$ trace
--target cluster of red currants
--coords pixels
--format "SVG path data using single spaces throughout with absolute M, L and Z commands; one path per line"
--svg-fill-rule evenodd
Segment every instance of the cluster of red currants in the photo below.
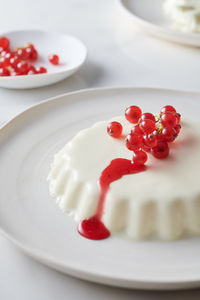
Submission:
M 33 44 L 27 44 L 26 46 L 17 48 L 13 51 L 11 51 L 10 46 L 10 42 L 8 38 L 4 37 L 0 37 L 0 76 L 10 76 L 25 75 L 29 75 L 47 73 L 47 69 L 44 67 L 36 68 L 32 63 L 36 61 L 38 58 L 38 52 Z M 51 64 L 58 65 L 59 63 L 59 59 L 58 55 L 54 54 L 49 56 L 49 60 Z
M 143 165 L 147 161 L 148 157 L 146 152 L 151 152 L 153 156 L 159 159 L 162 159 L 168 156 L 169 152 L 169 148 L 168 144 L 174 141 L 178 135 L 180 131 L 181 127 L 180 123 L 181 117 L 174 107 L 170 105 L 165 105 L 161 110 L 159 115 L 155 116 L 150 113 L 142 113 L 141 109 L 137 106 L 132 106 L 128 107 L 125 111 L 125 117 L 130 123 L 135 124 L 126 138 L 126 146 L 129 150 L 133 151 L 133 163 Z M 108 124 L 107 131 L 109 135 L 115 138 L 119 138 L 122 134 L 123 128 L 119 122 L 115 122 L 115 121 Z

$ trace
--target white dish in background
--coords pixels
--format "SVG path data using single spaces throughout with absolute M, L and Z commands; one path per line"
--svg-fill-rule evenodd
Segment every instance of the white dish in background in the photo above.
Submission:
M 176 31 L 170 28 L 173 22 L 165 13 L 163 7 L 164 0 L 139 0 L 141 1 L 133 0 L 119 0 L 120 5 L 123 9 L 132 19 L 134 23 L 138 25 L 143 29 L 148 32 L 158 37 L 166 39 L 170 41 L 192 46 L 200 47 L 200 34 L 196 33 L 191 33 Z
M 155 289 L 179 289 L 200 286 L 200 262 L 199 258 L 200 246 L 200 238 L 193 238 L 172 242 L 165 242 L 156 240 L 136 241 L 124 239 L 118 235 L 114 235 L 106 240 L 94 241 L 83 238 L 77 233 L 75 221 L 58 209 L 54 200 L 49 196 L 48 185 L 46 179 L 53 156 L 58 150 L 80 130 L 89 126 L 98 121 L 111 118 L 116 115 L 123 114 L 124 108 L 132 104 L 138 104 L 146 111 L 157 112 L 162 105 L 173 104 L 186 118 L 199 120 L 200 101 L 200 94 L 155 89 L 135 88 L 114 88 L 112 89 L 93 89 L 62 95 L 32 107 L 19 115 L 3 127 L 0 131 L 0 170 L 1 186 L 0 209 L 0 227 L 3 234 L 26 253 L 41 262 L 58 270 L 80 278 L 115 286 L 132 288 Z
M 34 88 L 38 87 L 45 86 L 58 82 L 68 77 L 77 71 L 85 61 L 87 53 L 87 50 L 84 44 L 78 39 L 72 36 L 64 34 L 51 32 L 40 30 L 18 30 L 14 31 L 1 33 L 1 36 L 5 36 L 9 38 L 11 43 L 11 49 L 25 45 L 28 43 L 33 43 L 38 51 L 39 55 L 38 60 L 33 64 L 38 67 L 43 66 L 47 69 L 47 73 L 43 74 L 28 75 L 20 76 L 16 76 L 0 77 L 0 87 L 21 89 Z M 48 60 L 48 55 L 55 54 L 59 55 L 60 59 L 60 64 L 56 66 L 52 65 Z

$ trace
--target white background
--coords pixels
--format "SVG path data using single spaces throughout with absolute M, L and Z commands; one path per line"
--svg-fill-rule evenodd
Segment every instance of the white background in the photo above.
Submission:
M 42 28 L 72 34 L 81 39 L 86 45 L 88 49 L 88 58 L 86 63 L 79 72 L 63 82 L 44 88 L 29 90 L 14 90 L 0 89 L 0 123 L 7 121 L 25 108 L 42 100 L 62 93 L 84 88 L 110 86 L 146 86 L 170 88 L 182 90 L 200 90 L 200 50 L 168 43 L 147 35 L 134 26 L 129 18 L 121 12 L 115 0 L 59 0 L 55 1 L 49 0 L 1 0 L 1 8 L 0 27 L 2 32 L 15 29 L 32 28 Z M 175 292 L 159 292 L 135 291 L 106 287 L 86 282 L 63 275 L 40 264 L 25 256 L 11 244 L 0 236 L 0 300 L 24 300 L 83 299 L 116 299 L 171 299 L 200 299 L 200 290 Z

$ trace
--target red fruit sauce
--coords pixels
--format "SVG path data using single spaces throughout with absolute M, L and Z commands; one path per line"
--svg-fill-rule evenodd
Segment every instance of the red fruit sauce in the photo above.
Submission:
M 78 230 L 79 234 L 86 238 L 94 240 L 99 240 L 107 238 L 110 236 L 110 233 L 101 220 L 103 215 L 104 209 L 104 204 L 106 197 L 108 191 L 111 183 L 119 179 L 125 175 L 137 173 L 144 171 L 147 168 L 143 165 L 136 165 L 131 162 L 131 160 L 120 158 L 118 158 L 111 161 L 111 162 L 102 172 L 99 180 L 100 192 L 96 214 L 90 218 L 84 220 L 80 222 L 78 226 Z

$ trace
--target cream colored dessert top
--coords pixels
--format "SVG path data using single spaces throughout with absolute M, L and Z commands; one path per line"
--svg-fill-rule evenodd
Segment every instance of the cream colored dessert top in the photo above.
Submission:
M 172 238 L 179 234 L 180 221 L 178 216 L 174 215 L 172 222 L 178 222 L 177 227 L 170 227 L 170 214 L 173 214 L 171 204 L 178 207 L 184 205 L 184 209 L 199 198 L 200 201 L 200 123 L 182 122 L 182 129 L 176 141 L 170 145 L 170 154 L 168 158 L 161 160 L 155 158 L 149 154 L 149 158 L 147 162 L 147 170 L 143 172 L 124 176 L 111 184 L 106 200 L 103 219 L 107 227 L 113 232 L 126 227 L 132 237 L 141 234 L 135 232 L 137 226 L 140 226 L 141 218 L 146 219 L 150 218 L 149 215 L 153 212 L 152 218 L 160 218 L 159 224 L 156 225 L 161 232 L 160 235 Z M 92 216 L 95 212 L 98 200 L 99 192 L 98 181 L 102 172 L 110 163 L 114 158 L 123 158 L 132 159 L 132 152 L 126 148 L 124 138 L 116 139 L 109 136 L 106 131 L 109 121 L 102 121 L 89 128 L 81 131 L 68 143 L 64 147 L 60 152 L 56 154 L 49 176 L 51 194 L 57 197 L 57 201 L 61 209 L 73 212 L 77 221 Z M 130 132 L 132 125 L 126 121 L 124 117 L 117 117 L 112 120 L 119 121 L 123 126 L 123 134 L 126 135 Z M 145 228 L 140 228 L 143 236 L 154 230 L 148 223 L 143 221 Z M 145 211 L 145 204 L 148 204 L 148 211 Z M 134 225 L 130 222 L 137 222 L 137 219 L 139 223 Z M 165 220 L 164 215 L 166 215 L 166 223 L 162 224 Z M 180 216 L 180 211 L 175 211 Z
M 169 17 L 173 20 L 173 23 L 172 28 L 178 30 L 188 32 L 200 32 L 200 0 L 166 0 L 164 3 L 164 10 Z

